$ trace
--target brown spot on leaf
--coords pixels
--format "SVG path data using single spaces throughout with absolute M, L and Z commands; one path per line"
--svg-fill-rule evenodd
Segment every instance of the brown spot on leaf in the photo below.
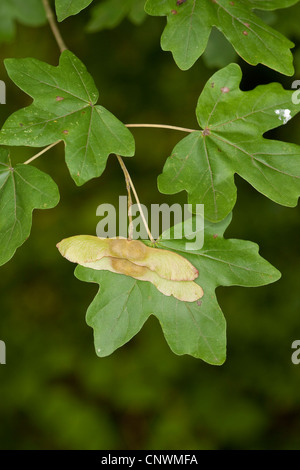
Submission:
M 56 101 L 62 101 L 65 99 L 63 97 L 59 96 L 57 96 L 56 99 Z
M 197 300 L 197 305 L 200 306 L 202 305 L 202 301 L 201 300 Z
M 178 13 L 177 10 L 173 10 L 175 9 L 171 10 L 171 12 L 174 16 L 175 15 Z
M 188 0 L 177 0 L 176 5 L 179 6 L 186 2 Z
M 248 34 L 248 32 L 247 31 L 243 31 L 243 35 L 247 36 Z
M 231 90 L 227 87 L 222 87 L 221 90 L 222 93 L 227 93 Z
M 214 234 L 213 237 L 214 239 L 218 238 L 218 234 Z
M 19 123 L 20 127 L 23 127 L 25 125 L 23 123 Z
M 230 5 L 234 6 L 235 2 L 234 4 L 234 1 L 230 1 L 230 3 L 229 1 Z
M 213 81 L 211 84 L 211 88 L 214 88 L 215 87 L 215 83 Z
M 63 130 L 63 134 L 68 135 L 69 131 L 67 130 Z
M 246 22 L 243 24 L 247 27 L 250 27 L 250 24 Z
M 206 128 L 202 131 L 202 135 L 205 136 L 211 135 L 209 134 L 211 133 L 210 130 L 208 128 Z

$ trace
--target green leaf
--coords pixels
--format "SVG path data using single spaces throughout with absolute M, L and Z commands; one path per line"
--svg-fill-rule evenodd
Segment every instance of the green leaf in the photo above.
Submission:
M 273 13 L 275 16 L 274 23 L 274 27 L 280 31 L 283 34 L 293 38 L 299 39 L 300 37 L 299 23 L 300 11 L 300 2 L 298 2 L 294 7 Z
M 15 34 L 15 22 L 17 21 L 27 26 L 42 26 L 46 21 L 46 15 L 41 0 L 25 0 L 1 0 L 0 5 L 0 43 L 6 41 L 12 40 Z
M 92 17 L 86 29 L 90 32 L 93 32 L 116 27 L 121 21 L 127 17 L 134 23 L 139 24 L 143 21 L 146 15 L 144 9 L 145 0 L 106 0 L 96 5 L 92 10 Z
M 239 240 L 225 240 L 222 234 L 232 218 L 228 218 L 218 225 L 208 224 L 205 230 L 205 243 L 202 249 L 194 252 L 186 251 L 186 240 L 160 240 L 157 247 L 170 249 L 187 258 L 199 271 L 199 276 L 195 282 L 203 287 L 204 295 L 201 301 L 185 302 L 163 295 L 150 283 L 137 280 L 127 276 L 78 266 L 75 271 L 75 275 L 80 280 L 99 284 L 99 291 L 88 309 L 86 318 L 88 325 L 94 329 L 95 348 L 98 356 L 102 357 L 107 356 L 130 340 L 141 328 L 150 315 L 156 316 L 160 322 L 165 337 L 172 351 L 179 355 L 188 354 L 212 364 L 220 365 L 224 362 L 226 354 L 226 323 L 215 294 L 216 286 L 223 285 L 260 286 L 276 281 L 281 274 L 259 255 L 257 244 Z
M 2 147 L 0 150 L 0 265 L 2 265 L 11 259 L 17 248 L 23 244 L 30 234 L 32 222 L 32 213 L 34 209 L 46 209 L 55 207 L 59 201 L 59 192 L 57 186 L 50 176 L 35 168 L 28 165 L 18 164 L 14 167 L 12 167 L 8 151 Z
M 89 5 L 90 5 L 93 0 L 55 0 L 56 11 L 58 20 L 60 22 L 67 18 L 68 17 L 73 15 L 77 15 L 78 13 L 84 9 Z
M 175 0 L 148 0 L 145 6 L 146 13 L 156 16 L 167 16 L 167 25 L 162 36 L 161 45 L 163 50 L 171 51 L 178 66 L 184 70 L 189 69 L 202 54 L 205 50 L 212 26 L 216 26 L 231 43 L 238 54 L 246 61 L 253 65 L 261 63 L 286 75 L 293 75 L 292 55 L 289 49 L 293 47 L 293 43 L 276 31 L 267 25 L 256 15 L 252 11 L 259 4 L 261 9 L 270 9 L 270 1 L 263 2 L 247 0 L 242 0 L 231 2 L 227 0 L 187 0 L 177 6 Z M 294 3 L 290 1 L 284 2 L 277 1 L 273 8 L 288 6 Z
M 264 10 L 272 10 L 284 8 L 289 7 L 297 3 L 298 3 L 299 0 L 249 0 L 250 3 L 252 8 L 254 8 Z
M 300 107 L 292 102 L 292 91 L 286 91 L 277 83 L 259 86 L 252 91 L 242 92 L 239 88 L 242 75 L 240 67 L 234 63 L 215 73 L 207 83 L 199 99 L 196 110 L 197 119 L 202 130 L 193 132 L 178 143 L 167 160 L 162 173 L 158 178 L 158 188 L 162 192 L 170 195 L 186 189 L 191 204 L 201 203 L 205 205 L 205 217 L 214 222 L 221 220 L 233 209 L 236 199 L 236 187 L 234 183 L 234 173 L 238 174 L 260 192 L 277 203 L 291 207 L 296 206 L 300 192 L 300 149 L 299 145 L 262 138 L 262 134 L 285 123 L 298 112 Z
M 230 63 L 237 61 L 238 57 L 236 53 L 231 45 L 221 33 L 215 28 L 213 28 L 210 35 L 208 44 L 202 56 L 203 60 L 207 68 L 215 68 L 219 69 L 226 66 Z
M 116 153 L 125 156 L 132 156 L 134 152 L 134 140 L 132 135 L 126 127 L 112 114 L 102 106 L 95 105 L 98 99 L 98 93 L 93 80 L 87 71 L 83 63 L 70 51 L 64 51 L 61 55 L 58 68 L 35 59 L 6 59 L 5 65 L 10 78 L 24 91 L 34 99 L 33 104 L 12 114 L 5 123 L 0 134 L 0 143 L 6 145 L 22 145 L 36 147 L 46 146 L 59 140 L 64 140 L 66 148 L 66 162 L 72 177 L 78 186 L 93 178 L 100 176 L 104 170 L 109 154 Z

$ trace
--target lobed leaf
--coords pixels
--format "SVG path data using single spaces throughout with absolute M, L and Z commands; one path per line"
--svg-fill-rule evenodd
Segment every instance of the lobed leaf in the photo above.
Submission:
M 60 140 L 65 141 L 66 151 L 66 162 L 72 177 L 77 185 L 81 185 L 92 178 L 100 176 L 104 170 L 109 154 L 116 153 L 125 156 L 132 156 L 134 152 L 134 140 L 132 135 L 126 127 L 112 114 L 102 106 L 96 105 L 98 98 L 98 92 L 92 79 L 83 63 L 71 51 L 64 51 L 61 55 L 58 68 L 35 59 L 6 59 L 5 65 L 10 78 L 24 91 L 34 99 L 33 104 L 12 114 L 5 123 L 0 133 L 0 144 L 18 146 L 22 145 L 36 147 L 45 146 Z
M 204 294 L 201 300 L 186 302 L 162 294 L 150 283 L 141 281 L 125 275 L 78 266 L 75 271 L 76 277 L 83 281 L 99 284 L 99 291 L 88 309 L 86 318 L 88 325 L 94 329 L 95 346 L 97 355 L 101 357 L 107 356 L 130 340 L 141 328 L 150 315 L 157 316 L 166 339 L 173 352 L 179 355 L 188 354 L 212 364 L 219 365 L 224 362 L 226 355 L 226 323 L 215 294 L 216 287 L 220 285 L 228 286 L 232 285 L 251 286 L 263 285 L 276 281 L 281 274 L 259 255 L 257 244 L 239 240 L 227 240 L 223 238 L 223 233 L 232 218 L 228 217 L 219 224 L 207 224 L 205 231 L 205 243 L 202 249 L 194 252 L 186 251 L 186 240 L 160 240 L 157 247 L 174 251 L 189 260 L 199 271 L 199 276 L 195 282 L 203 287 Z
M 234 183 L 234 174 L 237 173 L 260 192 L 277 203 L 292 207 L 296 205 L 300 194 L 300 147 L 294 144 L 266 139 L 261 135 L 270 130 L 284 124 L 300 111 L 300 107 L 292 102 L 292 91 L 286 91 L 277 83 L 259 86 L 251 91 L 243 92 L 238 88 L 242 77 L 240 66 L 232 64 L 214 74 L 208 82 L 199 98 L 196 110 L 197 119 L 203 130 L 193 132 L 178 143 L 164 166 L 163 172 L 158 179 L 159 190 L 164 193 L 171 194 L 184 190 L 188 193 L 190 204 L 202 203 L 205 207 L 205 216 L 210 220 L 216 222 L 224 218 L 233 209 L 236 199 L 236 187 Z
M 28 237 L 30 233 L 32 222 L 32 213 L 34 209 L 46 209 L 55 207 L 59 201 L 59 192 L 56 185 L 50 176 L 35 168 L 28 165 L 18 164 L 14 167 L 12 167 L 8 151 L 2 148 L 0 150 L 0 265 L 4 264 L 11 259 L 17 248 L 23 244 Z
M 244 60 L 253 65 L 261 63 L 286 75 L 293 75 L 292 55 L 290 51 L 294 44 L 282 35 L 263 22 L 259 17 L 252 12 L 253 8 L 272 9 L 287 7 L 297 2 L 295 1 L 280 2 L 243 0 L 236 1 L 220 0 L 186 0 L 180 3 L 173 0 L 148 0 L 144 8 L 149 15 L 160 16 L 167 16 L 167 25 L 162 35 L 161 46 L 163 50 L 172 52 L 175 61 L 182 70 L 188 70 L 202 54 L 206 48 L 212 27 L 217 27 L 231 43 L 235 50 Z

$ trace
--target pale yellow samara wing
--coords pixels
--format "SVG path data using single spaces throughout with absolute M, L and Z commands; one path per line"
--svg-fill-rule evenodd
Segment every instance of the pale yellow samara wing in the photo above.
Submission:
M 149 247 L 140 241 L 136 240 L 99 238 L 95 236 L 83 235 L 68 238 L 61 241 L 57 246 L 61 254 L 70 261 L 80 264 L 100 260 L 104 257 L 112 256 L 113 258 L 126 259 L 139 266 L 144 266 L 151 270 L 156 272 L 162 278 L 175 281 L 192 281 L 198 277 L 198 271 L 187 259 L 171 251 L 162 249 Z
M 182 301 L 193 302 L 199 299 L 203 296 L 203 290 L 198 284 L 192 281 L 173 281 L 162 278 L 155 272 L 144 266 L 137 265 L 125 259 L 109 257 L 103 257 L 102 259 L 97 261 L 84 263 L 83 266 L 98 270 L 107 270 L 111 272 L 130 276 L 140 281 L 146 281 L 150 282 L 163 294 L 167 296 L 172 296 Z

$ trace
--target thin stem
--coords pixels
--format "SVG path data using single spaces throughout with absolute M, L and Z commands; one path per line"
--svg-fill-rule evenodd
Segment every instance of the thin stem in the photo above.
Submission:
M 196 129 L 192 129 L 175 126 L 162 124 L 126 124 L 126 127 L 131 128 L 129 127 L 144 128 L 162 128 L 167 129 L 176 130 L 184 132 L 192 133 L 192 132 L 196 131 Z
M 56 21 L 56 20 L 48 0 L 42 0 L 43 4 L 49 24 L 51 28 L 56 41 L 61 53 L 66 50 L 67 50 L 67 46 L 65 44 L 58 27 Z
M 156 243 L 151 233 L 148 225 L 143 212 L 137 193 L 132 181 L 129 173 L 126 167 L 122 158 L 118 155 L 116 155 L 122 169 L 125 177 L 126 183 L 128 182 L 131 188 L 136 200 L 143 222 L 149 237 L 152 243 Z
M 129 231 L 128 236 L 129 240 L 132 240 L 133 238 L 133 229 L 132 214 L 131 210 L 132 204 L 132 200 L 130 183 L 127 177 L 127 174 L 124 173 L 126 184 L 127 191 L 128 195 L 128 211 L 129 227 Z
M 23 163 L 24 164 L 26 165 L 30 163 L 45 153 L 60 142 L 61 141 L 58 141 L 54 143 L 45 148 L 41 151 Z

